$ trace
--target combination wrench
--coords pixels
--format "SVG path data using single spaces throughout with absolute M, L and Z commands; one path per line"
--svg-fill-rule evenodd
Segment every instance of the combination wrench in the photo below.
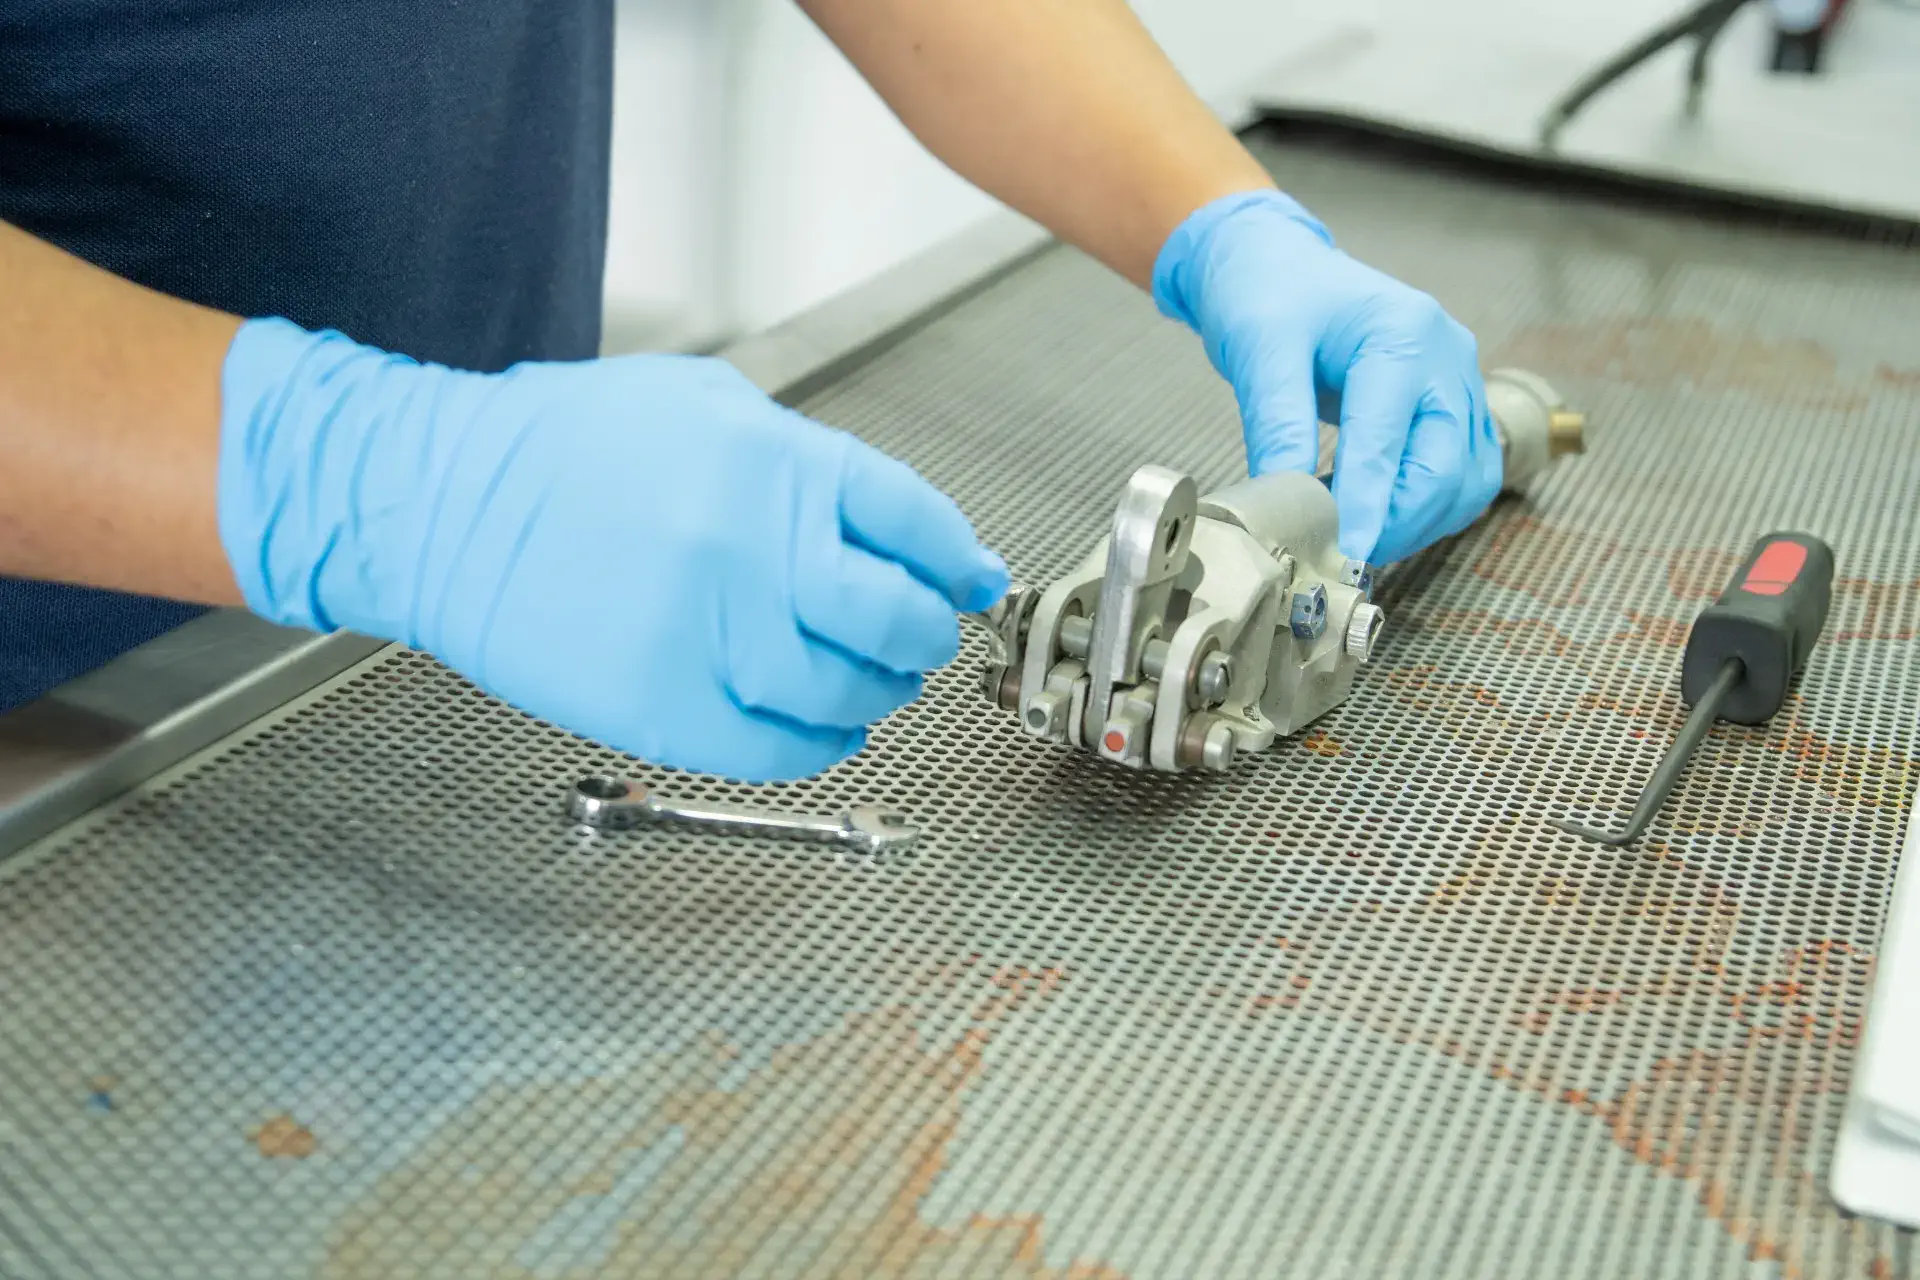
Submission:
M 921 832 L 901 812 L 874 806 L 856 805 L 836 815 L 812 816 L 738 805 L 692 802 L 670 802 L 654 794 L 640 781 L 593 775 L 578 781 L 572 790 L 568 812 L 579 822 L 602 829 L 625 830 L 653 823 L 684 823 L 710 826 L 738 833 L 840 845 L 867 856 L 876 856 L 904 849 L 917 841 Z

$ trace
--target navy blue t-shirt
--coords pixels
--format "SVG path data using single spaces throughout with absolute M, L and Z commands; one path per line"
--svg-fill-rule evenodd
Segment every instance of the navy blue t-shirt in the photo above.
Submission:
M 279 315 L 418 358 L 491 372 L 523 359 L 587 358 L 598 351 L 607 213 L 613 29 L 612 0 L 3 0 L 0 4 L 0 218 L 132 281 L 243 316 Z M 183 622 L 196 611 L 172 603 L 0 578 L 0 709 L 19 704 Z

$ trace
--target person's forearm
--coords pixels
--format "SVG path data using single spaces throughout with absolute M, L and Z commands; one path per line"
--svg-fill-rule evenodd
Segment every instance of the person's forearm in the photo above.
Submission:
M 1273 185 L 1263 169 L 1188 87 L 1123 0 L 799 0 L 802 8 L 853 62 L 924 145 L 958 173 L 1139 284 L 1148 284 L 1159 248 L 1188 214 L 1219 197 Z
M 0 222 L 0 574 L 105 587 L 215 605 L 238 604 L 240 598 L 219 539 L 216 494 L 220 432 L 220 369 L 239 320 L 136 287 Z

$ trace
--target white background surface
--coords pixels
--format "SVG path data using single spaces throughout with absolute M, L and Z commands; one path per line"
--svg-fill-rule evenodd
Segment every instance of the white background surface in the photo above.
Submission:
M 617 56 L 613 234 L 608 267 L 610 344 L 647 339 L 697 341 L 731 329 L 751 331 L 776 323 L 862 281 L 993 211 L 997 206 L 927 155 L 790 0 L 622 0 Z M 1211 97 L 1251 80 L 1285 54 L 1296 18 L 1313 10 L 1298 0 L 1136 0 L 1135 7 L 1200 93 Z M 1370 13 L 1373 0 L 1355 0 L 1342 6 L 1348 16 Z
M 611 346 L 686 344 L 764 328 L 845 290 L 993 211 L 995 205 L 927 156 L 790 0 L 620 0 L 613 224 L 608 271 Z M 1334 6 L 1295 0 L 1135 0 L 1135 7 L 1200 93 L 1213 99 L 1258 81 L 1278 100 L 1316 102 L 1522 146 L 1530 139 L 1540 109 L 1582 72 L 1679 10 L 1682 1 L 1459 0 L 1437 8 L 1421 0 L 1346 0 Z M 1677 118 L 1683 53 L 1669 53 L 1596 102 L 1566 134 L 1566 150 L 1584 158 L 1721 180 L 1755 180 L 1920 212 L 1920 0 L 1856 0 L 1829 54 L 1830 74 L 1811 80 L 1766 76 L 1764 8 L 1750 5 L 1718 51 L 1704 117 L 1690 125 Z M 1369 47 L 1344 64 L 1317 51 L 1357 34 Z
M 1744 7 L 1715 48 L 1701 111 L 1691 118 L 1681 112 L 1690 43 L 1667 48 L 1594 101 L 1564 130 L 1559 152 L 1575 162 L 1813 204 L 1904 217 L 1920 217 L 1920 42 L 1920 11 L 1907 0 L 1854 0 L 1830 46 L 1823 75 L 1773 75 L 1766 70 L 1772 35 L 1765 6 Z M 1333 8 L 1302 36 L 1324 51 L 1264 88 L 1259 96 L 1267 103 L 1355 115 L 1511 152 L 1538 154 L 1538 124 L 1555 100 L 1599 63 L 1681 12 L 1683 0 L 1614 0 L 1610 4 L 1557 5 L 1551 22 L 1529 0 L 1478 0 L 1448 9 L 1399 9 L 1405 0 L 1382 0 L 1395 9 L 1388 20 L 1360 22 Z
M 1907 837 L 1877 963 L 1874 987 L 1841 1138 L 1836 1151 L 1832 1187 L 1837 1200 L 1854 1212 L 1920 1228 L 1920 1143 L 1912 1138 L 1920 1123 L 1920 995 L 1920 825 L 1910 815 Z M 1890 1114 L 1897 1122 L 1890 1130 L 1882 1119 Z

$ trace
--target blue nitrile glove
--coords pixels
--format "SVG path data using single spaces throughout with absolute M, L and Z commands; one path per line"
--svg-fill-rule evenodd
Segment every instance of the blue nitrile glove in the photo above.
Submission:
M 1345 556 L 1378 564 L 1392 563 L 1471 523 L 1499 493 L 1504 463 L 1489 413 L 1475 339 L 1430 297 L 1345 255 L 1318 221 L 1291 198 L 1272 190 L 1224 197 L 1194 212 L 1163 246 L 1156 263 L 1152 288 L 1159 307 L 1200 334 L 1214 366 L 1234 387 L 1241 409 L 1251 473 L 1316 469 L 1319 419 L 1340 424 L 1333 487 L 1340 516 L 1340 546 Z
M 958 649 L 957 609 L 987 608 L 1007 589 L 1006 567 L 979 543 L 958 507 L 904 465 L 774 403 L 722 361 L 652 354 L 569 364 L 525 364 L 498 376 L 449 371 L 267 319 L 243 325 L 226 359 L 218 510 L 223 542 L 249 607 L 280 624 L 390 638 L 433 654 L 489 692 L 537 717 L 657 763 L 761 782 L 811 776 L 861 748 L 867 727 L 918 696 L 923 673 L 951 661 Z

